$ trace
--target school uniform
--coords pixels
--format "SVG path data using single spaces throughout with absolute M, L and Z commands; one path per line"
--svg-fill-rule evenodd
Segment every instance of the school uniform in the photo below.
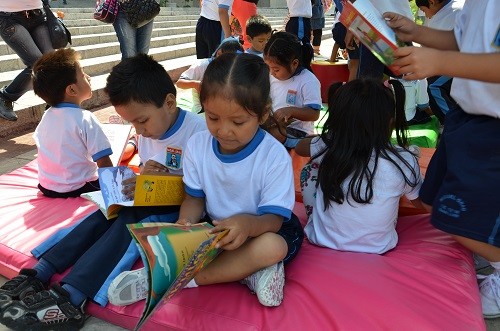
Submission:
M 419 80 L 415 80 L 411 81 L 402 79 L 397 79 L 403 86 L 405 90 L 405 113 L 406 121 L 411 121 L 415 116 L 417 111 L 422 111 L 429 106 L 429 97 L 427 91 L 427 83 L 425 79 Z
M 88 183 L 98 180 L 96 161 L 112 154 L 111 146 L 98 120 L 93 113 L 82 109 L 77 105 L 70 103 L 61 103 L 46 110 L 33 135 L 38 151 L 37 161 L 39 182 L 43 189 L 61 193 L 65 193 L 78 190 Z
M 196 26 L 196 34 L 195 38 L 196 50 L 196 54 L 198 59 L 210 58 L 221 42 L 224 38 L 224 35 L 220 21 L 219 14 L 219 8 L 228 10 L 228 15 L 231 16 L 231 8 L 234 0 L 203 0 L 201 4 L 201 13 Z
M 316 187 L 318 167 L 324 156 L 313 159 L 312 165 L 304 169 L 301 177 L 304 203 L 308 212 L 308 222 L 304 230 L 310 242 L 316 245 L 326 247 L 337 250 L 381 254 L 395 247 L 398 241 L 398 237 L 395 226 L 397 220 L 400 197 L 404 195 L 410 200 L 416 199 L 422 182 L 418 161 L 413 155 L 403 149 L 399 149 L 399 154 L 410 164 L 411 169 L 394 155 L 389 156 L 403 171 L 406 177 L 417 184 L 414 188 L 408 185 L 400 171 L 393 163 L 379 156 L 376 172 L 373 178 L 373 197 L 371 203 L 365 204 L 356 203 L 347 193 L 342 205 L 330 200 L 329 207 L 325 211 L 324 196 L 320 186 Z M 326 146 L 321 138 L 314 138 L 311 143 L 311 156 L 321 155 Z M 368 167 L 373 170 L 375 158 L 373 154 Z M 348 191 L 349 178 L 343 184 L 344 193 Z M 416 178 L 412 174 L 412 169 L 416 174 Z M 360 192 L 366 192 L 363 187 Z
M 106 305 L 108 301 L 107 293 L 109 285 L 122 271 L 130 270 L 139 256 L 139 252 L 125 224 L 141 222 L 175 222 L 178 217 L 178 206 L 160 206 L 156 207 L 137 207 L 123 208 L 119 211 L 118 218 L 108 221 L 99 209 L 87 217 L 62 238 L 58 232 L 31 252 L 37 258 L 42 258 L 49 262 L 59 274 L 73 265 L 72 270 L 60 281 L 76 288 L 102 306 Z M 142 160 L 153 159 L 168 167 L 170 172 L 182 174 L 185 148 L 188 140 L 195 132 L 206 130 L 205 120 L 196 114 L 180 110 L 179 115 L 172 127 L 168 129 L 160 139 L 156 140 L 140 136 L 138 147 Z M 177 164 L 168 163 L 172 155 L 176 155 Z
M 271 88 L 272 110 L 273 112 L 285 107 L 308 107 L 318 111 L 320 110 L 322 105 L 321 92 L 321 85 L 319 81 L 313 73 L 303 67 L 299 67 L 292 77 L 284 81 L 277 79 L 270 75 Z M 296 120 L 287 127 L 288 130 L 295 133 L 291 135 L 301 138 L 305 136 L 314 134 L 314 121 L 302 121 Z M 297 144 L 297 140 L 294 145 L 285 145 L 292 148 Z
M 240 151 L 234 154 L 221 154 L 217 140 L 207 131 L 197 133 L 188 141 L 184 162 L 185 173 L 183 178 L 185 185 L 186 193 L 193 197 L 204 198 L 208 217 L 213 220 L 221 220 L 239 214 L 248 214 L 255 215 L 272 214 L 280 216 L 284 219 L 282 227 L 278 233 L 287 241 L 289 250 L 285 262 L 293 258 L 297 253 L 303 238 L 302 229 L 296 216 L 291 214 L 295 200 L 293 178 L 293 171 L 290 157 L 285 148 L 275 139 L 263 130 L 259 128 L 252 140 Z
M 285 31 L 291 33 L 295 35 L 305 44 L 310 44 L 311 28 L 312 4 L 310 0 L 287 0 L 287 5 L 289 13 L 290 18 L 285 27 Z
M 500 84 L 490 83 L 460 78 L 454 78 L 450 93 L 461 107 L 447 114 L 443 133 L 436 151 L 430 162 L 424 183 L 420 192 L 421 201 L 433 206 L 431 221 L 435 227 L 449 233 L 454 234 L 500 247 L 500 237 L 498 229 L 500 225 L 500 211 L 498 202 L 500 194 L 500 122 Z M 454 33 L 460 51 L 466 53 L 498 53 L 500 48 L 500 2 L 493 0 L 479 0 L 465 3 L 462 11 L 457 15 Z
M 245 50 L 245 53 L 252 54 L 260 57 L 263 58 L 263 52 L 261 52 L 255 51 L 250 48 L 249 48 Z

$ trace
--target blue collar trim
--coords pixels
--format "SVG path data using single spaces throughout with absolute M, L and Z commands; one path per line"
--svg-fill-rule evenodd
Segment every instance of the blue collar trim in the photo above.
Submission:
M 178 116 L 176 120 L 172 126 L 159 138 L 159 140 L 163 140 L 168 138 L 170 137 L 178 131 L 181 127 L 185 118 L 187 111 L 184 110 L 180 108 L 178 108 Z
M 212 146 L 214 153 L 218 159 L 224 163 L 234 163 L 240 161 L 244 159 L 248 156 L 253 153 L 265 137 L 265 132 L 263 129 L 259 128 L 256 133 L 252 139 L 243 149 L 238 152 L 234 154 L 221 154 L 219 148 L 219 144 L 216 139 L 212 136 Z
M 61 108 L 65 107 L 66 108 L 76 108 L 80 109 L 80 106 L 76 104 L 68 102 L 62 102 L 57 104 L 53 107 Z

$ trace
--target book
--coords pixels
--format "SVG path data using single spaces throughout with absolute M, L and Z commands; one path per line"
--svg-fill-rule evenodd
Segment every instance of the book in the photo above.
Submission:
M 217 256 L 221 250 L 215 246 L 226 234 L 228 230 L 215 234 L 208 233 L 213 226 L 208 223 L 201 223 L 190 225 L 182 225 L 167 223 L 136 223 L 126 225 L 138 245 L 141 256 L 148 275 L 149 288 L 144 310 L 135 330 L 139 330 L 153 314 L 164 305 L 190 281 L 201 270 Z
M 124 206 L 130 207 L 135 206 L 159 206 L 180 205 L 184 198 L 184 185 L 182 180 L 182 176 L 169 174 L 167 173 L 154 175 L 146 174 L 136 175 L 133 170 L 125 166 L 98 168 L 99 182 L 101 190 L 93 192 L 84 193 L 80 196 L 94 202 L 108 219 L 116 218 L 119 210 Z M 136 177 L 135 191 L 133 199 L 126 196 L 122 193 L 123 185 L 123 180 Z
M 394 52 L 398 47 L 398 43 L 395 32 L 387 25 L 382 15 L 377 8 L 375 8 L 371 2 L 367 0 L 359 0 L 353 3 L 349 1 L 343 2 L 343 9 L 339 19 L 342 24 L 352 32 L 357 39 L 361 42 L 383 63 L 390 68 L 394 60 Z
M 110 156 L 113 166 L 118 166 L 122 160 L 122 157 L 130 135 L 132 129 L 132 125 L 122 124 L 114 124 L 106 123 L 102 124 L 102 128 L 110 143 L 113 154 Z

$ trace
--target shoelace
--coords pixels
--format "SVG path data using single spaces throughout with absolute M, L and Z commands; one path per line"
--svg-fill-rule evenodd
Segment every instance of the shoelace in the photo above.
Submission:
M 482 290 L 492 294 L 492 296 L 500 307 L 500 275 L 495 272 L 495 273 L 485 277 L 485 276 L 478 275 L 477 278 L 479 279 L 484 278 L 484 280 L 480 285 L 480 286 Z

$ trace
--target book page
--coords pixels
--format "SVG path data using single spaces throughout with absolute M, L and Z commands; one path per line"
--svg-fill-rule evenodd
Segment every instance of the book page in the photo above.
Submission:
M 131 132 L 132 126 L 124 124 L 114 124 L 106 123 L 102 125 L 103 130 L 107 137 L 111 145 L 112 152 L 114 153 L 110 156 L 113 166 L 118 166 L 120 162 Z
M 102 194 L 104 199 L 105 205 L 107 208 L 111 205 L 116 204 L 122 204 L 133 200 L 128 198 L 122 194 L 123 184 L 122 186 L 122 181 L 126 179 L 135 177 L 134 172 L 129 168 L 125 166 L 121 166 L 119 167 L 109 167 L 99 168 L 98 171 L 99 181 Z
M 174 205 L 180 205 L 184 198 L 184 185 L 182 180 L 182 176 L 172 175 L 138 175 L 136 181 L 136 185 L 134 199 L 134 206 L 151 206 Z

